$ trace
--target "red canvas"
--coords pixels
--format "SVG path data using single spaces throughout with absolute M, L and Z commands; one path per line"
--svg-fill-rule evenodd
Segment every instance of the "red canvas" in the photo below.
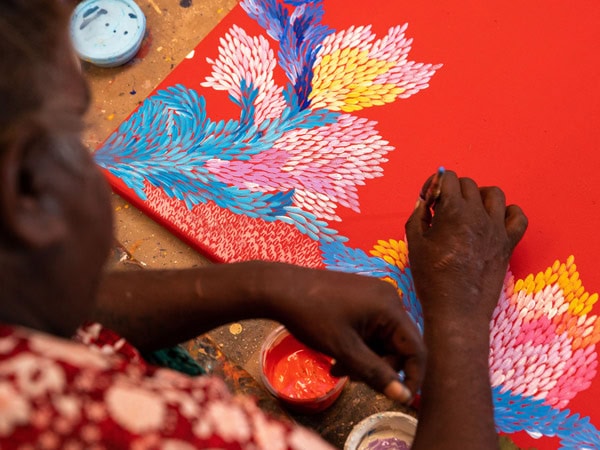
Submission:
M 301 1 L 242 1 L 130 117 L 95 154 L 116 191 L 218 262 L 260 258 L 381 276 L 398 286 L 405 306 L 419 325 L 422 321 L 407 262 L 403 229 L 424 179 L 442 165 L 483 185 L 501 185 L 510 203 L 520 204 L 530 219 L 529 229 L 513 258 L 492 326 L 490 361 L 497 427 L 523 446 L 542 448 L 600 448 L 600 418 L 597 343 L 600 338 L 600 323 L 596 315 L 600 278 L 594 259 L 600 252 L 600 241 L 595 234 L 600 224 L 597 175 L 600 144 L 600 3 L 596 1 L 454 2 L 444 0 L 411 2 Z

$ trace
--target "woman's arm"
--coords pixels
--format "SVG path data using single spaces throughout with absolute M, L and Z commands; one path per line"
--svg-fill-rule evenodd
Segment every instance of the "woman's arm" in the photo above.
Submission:
M 432 215 L 428 205 L 420 202 L 407 224 L 409 257 L 416 288 L 424 310 L 424 336 L 428 352 L 417 435 L 413 449 L 442 448 L 446 449 L 477 450 L 498 448 L 498 441 L 494 424 L 492 396 L 489 380 L 489 326 L 494 309 L 498 301 L 512 251 L 523 235 L 527 226 L 527 220 L 518 206 L 506 206 L 504 195 L 498 188 L 480 188 L 470 179 L 457 177 L 452 171 L 444 175 L 441 193 Z
M 416 326 L 402 307 L 402 303 L 393 285 L 376 278 L 331 271 L 305 268 L 288 264 L 255 261 L 231 264 L 221 264 L 196 269 L 161 271 L 144 270 L 107 273 L 101 287 L 96 312 L 93 319 L 117 331 L 141 349 L 150 350 L 164 347 L 187 340 L 222 324 L 250 318 L 266 318 L 282 322 L 298 339 L 336 359 L 336 370 L 366 383 L 396 400 L 407 401 L 420 386 L 424 370 L 424 344 Z M 407 374 L 403 385 L 399 383 L 397 374 L 400 369 Z

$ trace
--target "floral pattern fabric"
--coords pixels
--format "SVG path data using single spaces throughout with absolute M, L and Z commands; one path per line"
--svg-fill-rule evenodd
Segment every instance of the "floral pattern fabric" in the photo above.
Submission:
M 331 448 L 315 434 L 305 429 L 267 417 L 251 399 L 232 395 L 220 379 L 208 376 L 190 377 L 171 370 L 151 366 L 143 360 L 137 350 L 121 337 L 97 324 L 91 324 L 79 330 L 74 342 L 24 328 L 0 325 L 0 449 L 148 449 L 183 450 L 196 448 L 272 450 L 327 449 Z

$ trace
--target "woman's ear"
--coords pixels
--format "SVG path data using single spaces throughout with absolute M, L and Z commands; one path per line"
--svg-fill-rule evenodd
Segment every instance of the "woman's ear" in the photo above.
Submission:
M 61 241 L 68 232 L 67 220 L 58 190 L 53 188 L 53 184 L 65 176 L 53 155 L 52 140 L 48 131 L 40 125 L 19 123 L 8 133 L 10 137 L 3 142 L 0 152 L 0 228 L 13 245 L 20 245 L 31 248 L 41 248 L 51 246 Z

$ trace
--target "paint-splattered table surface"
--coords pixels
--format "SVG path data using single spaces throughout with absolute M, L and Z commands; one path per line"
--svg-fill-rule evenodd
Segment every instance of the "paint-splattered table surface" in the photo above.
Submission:
M 147 17 L 147 33 L 139 53 L 131 62 L 122 67 L 106 69 L 84 64 L 83 69 L 92 91 L 92 102 L 87 115 L 87 128 L 84 135 L 84 142 L 92 150 L 98 147 L 109 135 L 197 44 L 238 2 L 234 0 L 139 0 L 138 4 Z M 185 268 L 209 264 L 208 260 L 175 237 L 117 195 L 112 195 L 115 218 L 115 233 L 122 246 L 121 251 L 116 250 L 111 263 L 121 269 L 129 266 L 127 253 L 148 268 Z M 316 416 L 294 417 L 300 422 L 317 429 L 334 445 L 341 447 L 352 426 L 369 414 L 393 408 L 386 399 L 362 385 L 350 383 L 334 407 Z M 249 374 L 258 380 L 258 351 L 263 340 L 276 324 L 264 321 L 246 321 L 239 324 L 228 325 L 211 332 L 208 337 L 215 345 L 215 350 L 221 350 L 230 362 L 243 367 Z M 189 349 L 206 352 L 206 341 L 188 344 Z M 246 390 L 256 394 L 247 385 L 244 381 Z M 267 409 L 273 412 L 273 406 L 266 405 Z

